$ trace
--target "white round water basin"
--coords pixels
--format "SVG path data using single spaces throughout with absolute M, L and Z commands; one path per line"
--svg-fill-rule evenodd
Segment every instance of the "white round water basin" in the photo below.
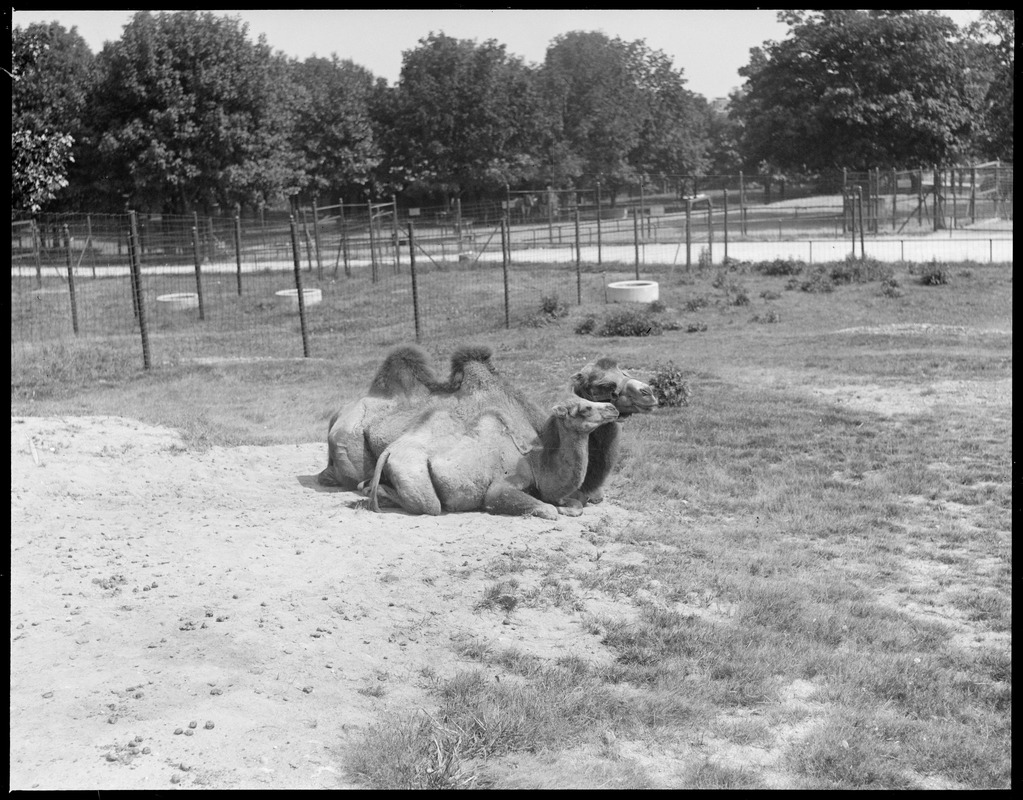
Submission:
M 659 283 L 652 281 L 633 280 L 613 282 L 607 285 L 607 298 L 609 302 L 635 302 L 648 303 L 659 299 Z
M 157 297 L 157 302 L 168 308 L 183 310 L 197 308 L 199 304 L 198 293 L 173 293 L 171 294 L 161 295 Z
M 297 310 L 299 306 L 298 289 L 287 289 L 275 292 L 279 302 L 288 309 Z M 306 307 L 318 304 L 322 302 L 322 289 L 302 289 L 302 295 L 303 303 Z

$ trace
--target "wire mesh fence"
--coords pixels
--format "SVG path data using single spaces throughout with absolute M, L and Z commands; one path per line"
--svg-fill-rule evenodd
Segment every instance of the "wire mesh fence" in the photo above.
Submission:
M 608 282 L 635 279 L 669 280 L 678 272 L 721 264 L 726 258 L 747 261 L 793 258 L 812 264 L 867 256 L 885 261 L 1012 262 L 1012 166 L 938 172 L 845 174 L 838 194 L 781 198 L 781 187 L 773 187 L 771 203 L 752 201 L 745 193 L 753 182 L 744 180 L 733 196 L 728 180 L 677 181 L 659 195 L 654 185 L 612 198 L 600 189 L 585 192 L 509 193 L 503 201 L 463 207 L 457 202 L 442 208 L 401 207 L 396 201 L 310 208 L 252 216 L 46 214 L 12 222 L 12 359 L 32 359 L 39 349 L 61 342 L 87 343 L 148 367 L 196 359 L 325 356 L 348 343 L 394 344 L 414 338 L 454 337 L 530 323 L 547 297 L 570 303 L 603 303 Z

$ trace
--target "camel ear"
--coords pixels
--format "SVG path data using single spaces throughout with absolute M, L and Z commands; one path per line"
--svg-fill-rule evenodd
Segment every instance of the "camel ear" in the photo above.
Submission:
M 583 373 L 580 371 L 571 376 L 571 382 L 572 386 L 577 387 L 583 384 L 584 380 Z
M 553 407 L 552 412 L 554 416 L 561 417 L 568 417 L 570 412 L 568 406 L 559 404 Z

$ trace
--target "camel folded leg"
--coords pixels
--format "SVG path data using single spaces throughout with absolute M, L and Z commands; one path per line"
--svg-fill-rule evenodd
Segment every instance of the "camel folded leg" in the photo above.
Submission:
M 528 494 L 506 479 L 499 479 L 492 484 L 487 491 L 484 501 L 484 507 L 487 512 L 495 514 L 518 516 L 535 516 L 552 520 L 558 517 L 559 509 Z

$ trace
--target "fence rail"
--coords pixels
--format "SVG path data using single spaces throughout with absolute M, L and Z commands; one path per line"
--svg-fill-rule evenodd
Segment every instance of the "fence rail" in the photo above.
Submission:
M 843 194 L 749 203 L 708 181 L 697 194 L 660 202 L 654 193 L 635 203 L 624 197 L 615 205 L 575 191 L 560 204 L 505 201 L 493 207 L 430 209 L 402 208 L 394 201 L 360 205 L 313 206 L 292 215 L 262 215 L 258 218 L 119 214 L 42 215 L 12 222 L 12 357 L 30 358 L 38 349 L 69 341 L 88 341 L 117 352 L 137 354 L 145 367 L 196 358 L 325 356 L 346 342 L 397 343 L 415 337 L 456 336 L 523 323 L 535 316 L 544 296 L 602 303 L 607 281 L 661 277 L 734 259 L 750 261 L 790 258 L 816 263 L 869 256 L 884 261 L 1012 262 L 1011 167 L 999 190 L 971 175 L 917 176 L 912 180 L 896 174 L 888 185 L 876 175 L 850 176 Z M 917 200 L 931 197 L 926 210 Z

